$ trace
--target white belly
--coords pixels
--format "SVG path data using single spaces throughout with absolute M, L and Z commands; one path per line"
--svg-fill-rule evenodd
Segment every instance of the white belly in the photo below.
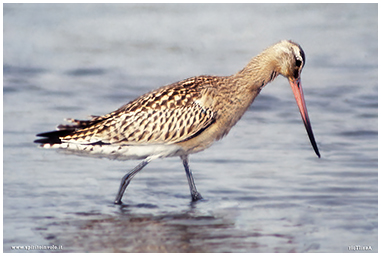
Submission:
M 66 153 L 100 158 L 108 158 L 114 160 L 125 160 L 140 159 L 144 159 L 150 156 L 154 158 L 162 158 L 167 157 L 184 155 L 184 152 L 180 146 L 172 144 L 166 145 L 161 144 L 145 145 L 129 145 L 125 146 L 115 145 L 89 145 L 70 143 L 62 143 L 60 144 L 52 144 L 54 145 L 46 144 L 42 145 L 43 148 L 54 148 L 62 150 Z

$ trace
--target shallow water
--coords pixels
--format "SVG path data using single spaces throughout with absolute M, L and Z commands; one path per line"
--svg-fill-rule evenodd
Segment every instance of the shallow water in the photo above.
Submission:
M 4 111 L 3 180 L 4 252 L 48 252 L 52 250 L 70 252 L 378 252 L 378 213 L 378 180 L 377 167 L 378 157 L 377 8 L 377 4 L 293 4 L 143 5 L 56 5 L 4 4 L 4 82 L 3 89 Z M 190 156 L 190 161 L 197 187 L 206 200 L 191 204 L 187 181 L 180 159 L 174 158 L 153 161 L 131 181 L 124 198 L 125 206 L 114 206 L 113 202 L 121 177 L 140 162 L 136 161 L 121 162 L 73 156 L 37 148 L 33 142 L 36 133 L 51 130 L 65 118 L 84 118 L 108 113 L 146 92 L 181 79 L 200 74 L 229 75 L 243 68 L 249 60 L 263 49 L 282 39 L 292 39 L 301 44 L 308 58 L 302 77 L 304 92 L 314 132 L 322 157 L 318 160 L 310 145 L 287 81 L 281 77 L 264 88 L 248 111 L 228 136 L 204 152 Z M 54 245 L 53 249 L 41 247 Z

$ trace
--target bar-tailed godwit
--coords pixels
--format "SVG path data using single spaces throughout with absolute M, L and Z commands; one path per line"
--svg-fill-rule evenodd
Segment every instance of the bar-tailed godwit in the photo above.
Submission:
M 312 146 L 319 158 L 320 154 L 312 130 L 305 102 L 300 78 L 302 69 L 305 63 L 305 56 L 301 47 L 294 42 L 284 40 L 268 48 L 252 59 L 245 68 L 231 76 L 197 76 L 163 87 L 143 95 L 121 107 L 117 110 L 103 116 L 94 116 L 89 120 L 68 119 L 73 124 L 67 125 L 59 125 L 56 131 L 36 134 L 42 138 L 34 141 L 45 148 L 54 148 L 63 149 L 78 154 L 122 160 L 135 159 L 144 159 L 141 163 L 123 177 L 114 204 L 120 204 L 125 190 L 132 178 L 152 160 L 159 158 L 178 156 L 182 159 L 190 189 L 192 200 L 196 201 L 203 198 L 197 190 L 188 163 L 188 155 L 199 152 L 209 147 L 216 141 L 224 137 L 242 116 L 265 85 L 273 80 L 280 74 L 287 78 L 291 86 Z

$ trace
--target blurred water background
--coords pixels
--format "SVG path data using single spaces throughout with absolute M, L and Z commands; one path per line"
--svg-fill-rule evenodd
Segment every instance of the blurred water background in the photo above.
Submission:
M 378 58 L 378 4 L 3 4 L 3 252 L 333 252 L 378 252 Z M 196 75 L 230 75 L 243 68 L 251 58 L 270 45 L 282 39 L 291 39 L 302 45 L 307 60 L 302 76 L 304 92 L 313 128 L 322 156 L 319 160 L 312 150 L 288 82 L 282 76 L 266 86 L 245 115 L 227 137 L 202 153 L 191 155 L 190 163 L 198 189 L 206 200 L 191 204 L 187 181 L 180 158 L 155 160 L 133 179 L 124 197 L 124 207 L 113 205 L 113 200 L 123 175 L 140 161 L 122 162 L 60 154 L 53 150 L 39 149 L 33 142 L 36 133 L 52 130 L 69 117 L 81 119 L 110 112 L 150 90 Z

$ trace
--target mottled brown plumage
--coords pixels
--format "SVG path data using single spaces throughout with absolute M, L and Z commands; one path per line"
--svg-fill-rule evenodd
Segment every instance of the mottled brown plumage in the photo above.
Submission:
M 299 45 L 289 41 L 281 41 L 267 49 L 257 56 L 253 58 L 245 68 L 231 76 L 203 76 L 193 77 L 158 89 L 143 95 L 113 112 L 103 116 L 94 116 L 89 120 L 81 120 L 69 119 L 72 125 L 58 125 L 58 131 L 39 134 L 37 136 L 46 137 L 35 141 L 47 148 L 61 148 L 79 154 L 87 154 L 99 157 L 108 157 L 114 159 L 145 159 L 141 164 L 123 178 L 119 192 L 115 202 L 120 203 L 125 189 L 134 175 L 153 159 L 161 157 L 181 156 L 187 175 L 193 200 L 199 200 L 201 196 L 197 191 L 188 164 L 188 155 L 206 149 L 215 141 L 224 137 L 243 115 L 263 87 L 274 79 L 280 74 L 288 79 L 292 87 L 311 142 L 317 155 L 320 156 L 317 147 L 311 128 L 300 82 L 300 74 L 305 62 L 304 52 Z
M 195 77 L 167 86 L 146 94 L 123 106 L 119 109 L 109 114 L 99 117 L 95 117 L 89 121 L 77 120 L 68 120 L 75 124 L 71 126 L 59 126 L 59 129 L 75 129 L 72 133 L 60 139 L 65 142 L 74 141 L 82 143 L 96 143 L 98 142 L 125 145 L 148 144 L 170 144 L 182 142 L 191 138 L 214 122 L 215 118 L 215 111 L 196 102 L 197 100 L 202 98 L 204 91 L 218 78 L 208 77 Z

